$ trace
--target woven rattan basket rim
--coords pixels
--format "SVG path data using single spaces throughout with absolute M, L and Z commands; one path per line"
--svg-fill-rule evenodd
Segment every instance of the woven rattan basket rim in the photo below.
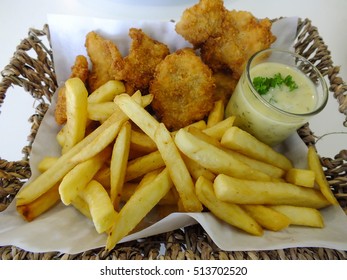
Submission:
M 140 241 L 134 241 L 117 245 L 115 249 L 107 253 L 103 248 L 72 255 L 58 252 L 40 253 L 32 253 L 13 246 L 6 246 L 0 247 L 0 259 L 254 259 L 347 259 L 347 252 L 322 248 L 291 248 L 280 250 L 263 251 L 231 252 L 220 250 L 213 242 L 200 225 L 195 225 L 156 236 L 150 237 Z M 0 84 L 0 110 L 5 98 L 7 89 L 12 86 L 19 86 L 32 95 L 38 103 L 35 114 L 29 119 L 32 124 L 28 145 L 23 149 L 23 159 L 15 162 L 10 162 L 0 158 L 0 212 L 7 207 L 23 184 L 31 175 L 28 160 L 32 144 L 43 117 L 50 104 L 51 98 L 57 87 L 56 77 L 55 77 L 48 25 L 45 25 L 42 30 L 30 29 L 28 37 L 21 42 L 9 64 L 1 73 L 3 78 Z M 328 49 L 319 35 L 316 27 L 312 26 L 309 19 L 299 19 L 297 41 L 295 47 L 296 51 L 318 65 L 323 75 L 328 77 L 330 84 L 330 90 L 338 102 L 340 112 L 347 115 L 347 105 L 346 96 L 347 86 L 339 76 L 339 67 L 334 67 Z M 346 210 L 347 176 L 347 150 L 341 150 L 334 158 L 321 158 L 326 170 L 327 178 L 342 207 Z M 297 131 L 306 145 L 315 145 L 316 138 L 310 129 L 308 123 Z M 28 56 L 28 50 L 34 50 L 38 57 Z

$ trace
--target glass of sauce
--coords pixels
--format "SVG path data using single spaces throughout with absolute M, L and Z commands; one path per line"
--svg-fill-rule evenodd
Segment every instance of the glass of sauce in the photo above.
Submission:
M 313 116 L 320 112 L 326 105 L 328 98 L 328 88 L 324 79 L 320 72 L 313 64 L 303 57 L 299 55 L 288 51 L 276 49 L 266 49 L 255 54 L 250 58 L 242 75 L 227 105 L 225 112 L 226 118 L 234 114 L 236 117 L 235 125 L 247 131 L 268 145 L 273 146 L 281 142 L 303 125 Z

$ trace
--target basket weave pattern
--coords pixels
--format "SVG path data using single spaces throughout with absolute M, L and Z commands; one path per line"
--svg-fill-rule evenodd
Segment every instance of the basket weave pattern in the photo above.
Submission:
M 224 251 L 217 247 L 200 225 L 194 225 L 141 240 L 119 244 L 110 252 L 106 252 L 103 248 L 87 251 L 76 255 L 64 254 L 59 252 L 37 253 L 28 252 L 14 246 L 8 246 L 0 247 L 0 259 L 139 259 L 249 259 L 253 260 L 264 259 L 347 259 L 347 252 L 322 248 L 295 248 L 267 251 L 250 251 L 244 252 Z M 0 85 L 0 109 L 5 99 L 8 88 L 12 86 L 19 86 L 32 95 L 37 104 L 34 115 L 29 119 L 31 130 L 28 140 L 28 145 L 23 148 L 23 158 L 18 161 L 10 162 L 0 157 L 0 212 L 6 209 L 24 183 L 30 178 L 31 173 L 28 161 L 32 145 L 44 114 L 50 105 L 52 96 L 57 88 L 57 83 L 54 68 L 52 52 L 50 45 L 49 29 L 46 24 L 42 30 L 30 29 L 28 37 L 19 44 L 8 66 L 1 72 L 2 78 Z M 311 25 L 310 19 L 299 20 L 295 51 L 309 59 L 321 72 L 329 80 L 330 90 L 338 102 L 339 106 L 339 111 L 347 116 L 347 95 L 346 97 L 347 86 L 339 76 L 339 67 L 334 67 L 327 47 L 318 33 L 317 28 Z M 325 170 L 325 174 L 334 193 L 346 213 L 347 206 L 347 150 L 342 150 L 333 158 L 320 158 Z M 299 135 L 306 145 L 315 145 L 316 138 L 310 129 L 308 123 L 298 130 Z M 343 124 L 347 127 L 347 117 Z

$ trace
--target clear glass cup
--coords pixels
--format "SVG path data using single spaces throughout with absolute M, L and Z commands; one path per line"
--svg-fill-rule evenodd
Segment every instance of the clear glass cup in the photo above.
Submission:
M 266 144 L 273 146 L 281 142 L 303 125 L 313 116 L 319 113 L 326 105 L 328 98 L 328 88 L 324 78 L 319 71 L 313 64 L 303 57 L 299 55 L 288 51 L 277 49 L 266 49 L 255 54 L 250 58 L 242 75 L 226 107 L 225 116 L 236 115 L 236 125 L 247 131 Z M 298 88 L 289 90 L 287 86 L 283 85 L 273 88 L 266 94 L 260 94 L 256 89 L 253 83 L 255 77 L 270 77 L 280 72 L 283 77 L 291 75 Z M 285 91 L 285 93 L 277 94 L 275 90 Z M 267 94 L 272 94 L 270 98 Z

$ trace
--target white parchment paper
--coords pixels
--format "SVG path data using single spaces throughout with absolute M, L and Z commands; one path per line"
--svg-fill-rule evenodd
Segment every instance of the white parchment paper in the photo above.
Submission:
M 323 247 L 335 249 L 347 250 L 347 219 L 341 207 L 329 207 L 321 211 L 325 222 L 325 228 L 319 229 L 292 226 L 280 232 L 265 231 L 264 236 L 260 237 L 251 236 L 236 229 L 219 220 L 209 213 L 174 213 L 146 228 L 138 232 L 125 237 L 121 242 L 137 239 L 165 232 L 193 224 L 200 223 L 218 246 L 224 250 L 242 251 L 251 250 L 268 250 L 295 247 Z M 84 217 L 72 207 L 66 207 L 61 203 L 46 213 L 29 223 L 24 221 L 16 211 L 14 202 L 7 209 L 0 214 L 0 246 L 14 245 L 32 252 L 41 252 L 56 251 L 73 254 L 104 246 L 106 241 L 106 234 L 97 234 L 91 221 Z M 130 44 L 128 33 L 129 27 L 137 27 L 141 28 L 152 37 L 169 45 L 171 51 L 190 45 L 174 32 L 174 22 L 122 21 L 58 15 L 49 15 L 49 22 L 56 72 L 59 84 L 65 81 L 68 77 L 76 55 L 86 53 L 84 46 L 85 36 L 89 31 L 94 30 L 106 37 L 115 41 L 123 54 L 126 55 Z M 60 148 L 56 141 L 56 133 L 60 130 L 54 120 L 54 100 L 52 105 L 45 116 L 33 145 L 30 163 L 32 170 L 32 179 L 38 175 L 37 164 L 42 158 L 49 155 L 60 155 Z M 277 22 L 273 26 L 273 32 L 277 35 L 276 47 L 291 48 L 295 37 L 297 18 L 288 18 Z M 306 147 L 296 134 L 277 148 L 289 157 L 297 167 L 306 167 Z

